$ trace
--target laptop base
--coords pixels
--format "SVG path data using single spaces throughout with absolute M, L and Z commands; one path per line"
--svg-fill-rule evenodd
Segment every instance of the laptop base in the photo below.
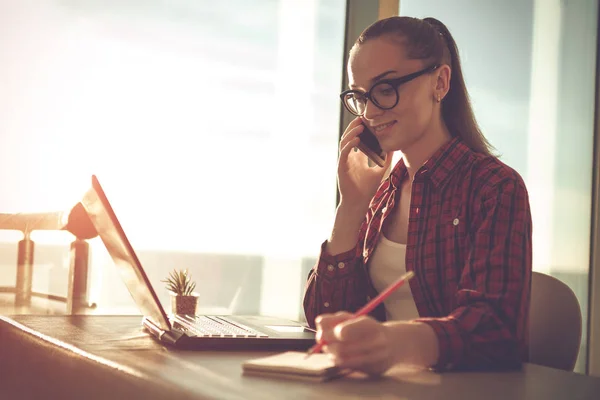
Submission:
M 154 339 L 167 346 L 185 350 L 254 351 L 286 351 L 290 350 L 305 351 L 315 344 L 315 332 L 292 321 L 280 320 L 280 325 L 262 325 L 259 329 L 268 334 L 268 337 L 207 337 L 197 336 L 183 329 L 181 325 L 175 323 L 170 331 L 164 331 L 149 318 L 144 317 L 142 323 L 144 328 Z M 226 318 L 243 320 L 245 324 L 249 325 L 245 318 L 262 320 L 261 317 L 226 316 Z M 294 328 L 299 331 L 293 333 L 287 332 L 283 336 L 273 329 L 283 329 Z M 263 317 L 269 319 L 271 317 Z

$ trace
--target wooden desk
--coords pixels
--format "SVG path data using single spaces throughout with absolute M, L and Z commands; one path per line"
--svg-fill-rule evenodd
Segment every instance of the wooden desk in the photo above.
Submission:
M 600 379 L 528 364 L 519 372 L 446 373 L 440 374 L 424 371 L 414 371 L 398 368 L 379 380 L 358 376 L 317 384 L 242 376 L 241 363 L 247 359 L 263 356 L 272 353 L 178 351 L 161 346 L 140 330 L 141 318 L 128 316 L 15 316 L 11 318 L 0 316 L 0 398 L 19 399 L 23 398 L 150 399 L 201 399 L 205 398 L 226 399 L 362 399 L 366 398 L 403 399 L 600 399 Z

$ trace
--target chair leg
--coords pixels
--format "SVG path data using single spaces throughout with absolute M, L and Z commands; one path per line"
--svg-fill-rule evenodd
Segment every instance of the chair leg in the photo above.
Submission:
M 88 275 L 89 253 L 89 245 L 85 240 L 77 239 L 71 243 L 70 265 L 69 272 L 69 285 L 67 297 L 67 314 L 78 314 L 88 308 Z
M 29 307 L 31 304 L 33 270 L 34 256 L 34 243 L 26 234 L 24 238 L 18 244 L 18 249 L 16 283 L 15 306 L 20 307 Z

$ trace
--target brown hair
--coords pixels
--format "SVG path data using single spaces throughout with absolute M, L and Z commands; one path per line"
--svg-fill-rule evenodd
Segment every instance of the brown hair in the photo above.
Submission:
M 443 23 L 434 18 L 421 19 L 403 16 L 397 16 L 377 21 L 361 33 L 353 46 L 356 47 L 371 39 L 378 38 L 385 35 L 400 37 L 405 45 L 407 57 L 411 59 L 421 59 L 433 64 L 446 64 L 450 66 L 451 72 L 450 88 L 442 103 L 442 117 L 451 134 L 460 137 L 467 146 L 477 153 L 491 154 L 492 146 L 483 135 L 475 118 L 462 73 L 457 46 L 449 31 Z

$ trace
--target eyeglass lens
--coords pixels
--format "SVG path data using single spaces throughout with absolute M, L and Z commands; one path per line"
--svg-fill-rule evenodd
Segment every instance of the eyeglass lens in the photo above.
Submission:
M 364 95 L 359 93 L 350 93 L 345 96 L 345 102 L 350 111 L 361 116 L 364 113 L 367 101 L 367 96 L 369 96 L 372 102 L 378 107 L 384 109 L 388 109 L 392 108 L 397 104 L 398 98 L 397 90 L 390 84 L 385 82 L 381 82 L 372 87 L 368 95 Z

